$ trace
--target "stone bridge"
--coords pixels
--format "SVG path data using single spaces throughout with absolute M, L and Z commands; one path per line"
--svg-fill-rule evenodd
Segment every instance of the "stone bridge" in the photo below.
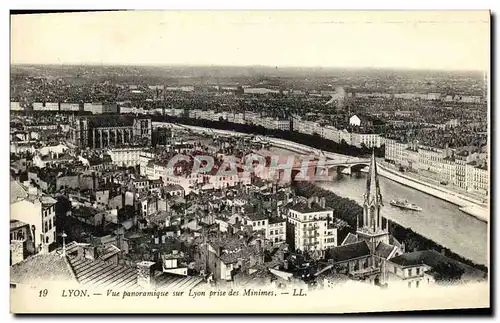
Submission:
M 257 135 L 256 134 L 255 139 L 264 142 L 270 143 L 272 146 L 285 149 L 299 154 L 309 156 L 319 160 L 326 159 L 325 161 L 317 164 L 310 164 L 309 168 L 322 169 L 327 173 L 334 168 L 345 174 L 350 174 L 354 171 L 359 171 L 370 165 L 370 160 L 335 153 L 327 152 L 308 146 L 282 139 Z M 176 124 L 161 122 L 153 122 L 153 127 L 164 126 L 173 128 L 189 130 L 194 132 L 210 134 L 216 134 L 226 136 L 249 136 L 249 134 L 225 130 L 214 129 L 188 125 Z M 301 169 L 300 165 L 292 167 L 294 171 L 300 171 Z

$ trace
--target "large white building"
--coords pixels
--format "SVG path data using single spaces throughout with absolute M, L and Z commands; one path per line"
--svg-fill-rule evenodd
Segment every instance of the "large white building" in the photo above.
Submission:
M 352 133 L 351 136 L 351 140 L 352 140 L 350 144 L 355 146 L 358 147 L 362 147 L 362 144 L 363 145 L 369 148 L 379 148 L 381 145 L 381 140 L 379 135 L 377 134 L 370 134 Z
M 14 111 L 18 111 L 23 110 L 23 109 L 20 104 L 19 102 L 10 102 L 10 110 Z
M 130 167 L 134 167 L 141 164 L 141 159 L 140 157 L 143 151 L 142 147 L 126 147 L 122 148 L 117 148 L 109 149 L 107 152 L 111 159 L 113 163 L 119 166 Z
M 356 115 L 354 115 L 349 118 L 349 124 L 353 126 L 360 126 L 361 124 L 361 119 Z
M 324 197 L 320 200 L 312 198 L 306 201 L 297 201 L 288 206 L 286 216 L 288 223 L 286 225 L 290 227 L 289 231 L 291 235 L 289 239 L 295 245 L 295 250 L 308 251 L 318 251 L 322 252 L 329 248 L 337 246 L 337 228 L 333 226 L 333 211 L 326 208 Z
M 484 196 L 488 195 L 489 187 L 489 173 L 486 164 L 479 165 L 473 162 L 466 165 L 465 169 L 466 177 L 465 175 L 466 181 L 466 189 L 470 192 L 476 193 Z
M 71 103 L 61 102 L 60 105 L 60 111 L 80 111 L 80 104 L 78 103 Z
M 263 118 L 260 118 L 253 122 L 255 123 L 269 129 L 273 129 L 286 130 L 286 131 L 290 130 L 290 121 L 287 119 L 282 119 L 276 118 L 267 117 Z
M 402 163 L 405 158 L 405 151 L 408 147 L 408 145 L 403 143 L 398 142 L 395 140 L 390 139 L 386 139 L 385 142 L 385 159 L 392 161 L 396 163 Z
M 56 200 L 48 196 L 39 195 L 35 188 L 30 188 L 27 198 L 21 198 L 16 201 L 12 201 L 11 206 L 11 220 L 17 220 L 29 224 L 37 251 L 42 252 L 49 252 L 49 246 L 56 241 L 56 223 L 55 210 Z

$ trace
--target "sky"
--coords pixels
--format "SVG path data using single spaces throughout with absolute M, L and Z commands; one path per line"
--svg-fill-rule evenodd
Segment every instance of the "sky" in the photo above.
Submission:
M 286 67 L 355 67 L 489 71 L 490 61 L 490 27 L 489 12 L 484 11 L 253 11 L 130 11 L 126 12 L 75 13 L 11 16 L 11 64 L 59 64 L 198 65 L 244 66 L 255 65 Z

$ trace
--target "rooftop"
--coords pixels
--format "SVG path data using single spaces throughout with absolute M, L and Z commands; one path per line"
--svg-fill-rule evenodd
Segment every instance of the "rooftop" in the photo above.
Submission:
M 269 218 L 269 224 L 273 224 L 282 222 L 286 222 L 286 219 L 274 216 Z
M 10 270 L 11 275 L 10 279 L 12 283 L 33 284 L 43 281 L 44 283 L 51 282 L 64 282 L 73 281 L 88 286 L 102 288 L 125 288 L 128 290 L 138 290 L 143 288 L 137 282 L 138 271 L 135 266 L 118 265 L 100 260 L 94 260 L 76 256 L 72 257 L 68 256 L 62 256 L 59 249 L 51 253 L 45 254 L 38 254 L 12 266 Z M 195 287 L 204 281 L 202 277 L 186 277 L 158 272 L 154 274 L 156 289 L 170 289 L 174 288 L 178 289 L 187 290 Z
M 395 247 L 395 246 L 387 244 L 383 242 L 380 242 L 377 246 L 375 251 L 375 255 L 379 256 L 385 259 L 388 259 L 392 252 L 394 251 Z
M 331 260 L 334 262 L 341 262 L 353 259 L 370 255 L 370 249 L 365 241 L 361 241 L 341 246 L 335 247 L 327 251 L 326 254 L 325 259 Z
M 244 216 L 248 217 L 250 220 L 255 221 L 264 220 L 269 218 L 262 212 L 255 212 L 253 213 L 245 214 Z
M 181 190 L 183 191 L 184 189 L 181 185 L 177 184 L 172 184 L 165 186 L 164 189 L 166 192 L 178 191 Z
M 28 225 L 27 223 L 17 220 L 10 220 L 10 230 L 14 230 Z
M 426 250 L 424 251 L 419 251 L 407 253 L 401 255 L 390 259 L 392 263 L 405 267 L 420 265 L 424 264 L 433 267 L 437 266 L 439 264 L 446 264 L 451 263 L 465 270 L 464 276 L 475 277 L 483 277 L 485 273 L 479 270 L 467 265 L 460 262 L 447 257 L 436 251 L 432 250 Z
M 346 237 L 342 243 L 342 245 L 346 245 L 358 242 L 358 238 L 357 235 L 350 233 L 348 233 Z
M 316 212 L 327 211 L 327 209 L 322 207 L 317 203 L 313 203 L 315 202 L 309 204 L 304 202 L 299 202 L 295 204 L 291 203 L 292 205 L 289 206 L 289 209 L 301 213 L 311 213 Z
M 11 180 L 10 185 L 10 202 L 11 204 L 16 202 L 20 199 L 24 199 L 28 197 L 28 193 L 26 191 L 19 182 L 15 181 L 16 180 Z

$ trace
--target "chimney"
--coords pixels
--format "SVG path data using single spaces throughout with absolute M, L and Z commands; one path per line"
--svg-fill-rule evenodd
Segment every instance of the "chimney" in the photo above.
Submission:
M 22 240 L 13 240 L 10 242 L 11 258 L 11 265 L 14 265 L 22 261 L 26 258 L 26 240 L 24 239 Z
M 98 247 L 96 246 L 88 245 L 83 247 L 84 248 L 83 253 L 84 251 L 84 257 L 87 259 L 93 260 L 97 259 L 98 255 Z
M 89 245 L 87 244 L 78 244 L 77 253 L 77 257 L 80 258 L 85 258 L 86 251 L 86 247 L 87 249 Z
M 137 282 L 141 287 L 146 288 L 154 288 L 154 269 L 153 265 L 155 265 L 155 263 L 154 262 L 146 261 L 142 261 L 137 264 Z

